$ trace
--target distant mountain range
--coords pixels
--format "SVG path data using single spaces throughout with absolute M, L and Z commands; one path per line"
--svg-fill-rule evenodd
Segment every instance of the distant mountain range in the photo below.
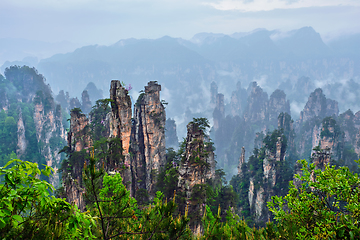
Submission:
M 133 98 L 137 98 L 138 92 L 150 80 L 157 80 L 162 86 L 162 98 L 169 102 L 169 108 L 168 115 L 176 119 L 178 123 L 184 121 L 186 111 L 188 116 L 200 115 L 211 116 L 211 110 L 206 107 L 209 102 L 210 84 L 213 80 L 219 87 L 219 92 L 223 92 L 227 103 L 238 80 L 245 86 L 256 80 L 260 86 L 269 92 L 287 84 L 293 86 L 298 79 L 304 76 L 310 78 L 314 86 L 318 82 L 357 79 L 360 75 L 360 34 L 348 36 L 344 36 L 325 44 L 318 33 L 311 26 L 299 29 L 287 32 L 271 31 L 260 29 L 245 33 L 235 33 L 231 35 L 207 33 L 199 33 L 189 40 L 178 38 L 172 38 L 167 36 L 157 39 L 126 39 L 109 46 L 92 45 L 79 48 L 72 52 L 61 54 L 57 54 L 33 64 L 44 75 L 56 94 L 61 90 L 68 91 L 71 96 L 79 96 L 88 83 L 92 82 L 106 94 L 111 79 L 118 79 L 134 86 L 131 94 Z M 26 61 L 6 62 L 1 69 L 14 64 L 18 65 L 27 64 Z M 303 99 L 293 99 L 289 96 L 290 100 L 303 101 Z

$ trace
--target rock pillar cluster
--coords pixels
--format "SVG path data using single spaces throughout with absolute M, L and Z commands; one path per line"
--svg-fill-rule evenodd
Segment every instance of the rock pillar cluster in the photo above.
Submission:
M 120 170 L 124 183 L 130 191 L 132 196 L 136 196 L 138 191 L 149 195 L 150 199 L 155 195 L 155 186 L 156 176 L 165 163 L 166 148 L 165 143 L 165 119 L 166 121 L 165 109 L 160 100 L 160 96 L 161 86 L 154 81 L 149 82 L 144 91 L 139 97 L 134 107 L 134 117 L 132 114 L 132 103 L 127 89 L 117 80 L 113 80 L 110 87 L 111 111 L 101 122 L 107 129 L 109 140 L 117 138 L 120 139 L 124 159 L 113 159 L 115 166 L 105 166 L 106 170 L 111 172 Z M 71 111 L 71 117 L 70 130 L 68 134 L 68 146 L 71 152 L 78 152 L 89 147 L 93 144 L 88 131 L 90 128 L 90 122 L 86 115 L 78 111 Z M 68 201 L 77 203 L 79 207 L 84 207 L 82 193 L 81 174 L 83 164 L 77 163 L 77 167 L 73 166 L 69 176 L 63 176 L 68 180 L 65 186 L 65 190 Z M 124 166 L 124 168 L 118 168 L 118 166 Z

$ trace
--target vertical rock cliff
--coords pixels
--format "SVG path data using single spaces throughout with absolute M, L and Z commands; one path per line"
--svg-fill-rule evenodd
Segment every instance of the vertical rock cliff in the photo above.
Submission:
M 2 80 L 2 90 L 1 107 L 4 111 L 5 120 L 10 119 L 16 121 L 16 129 L 11 129 L 13 134 L 6 134 L 0 137 L 6 141 L 6 148 L 11 152 L 15 152 L 20 159 L 29 161 L 36 162 L 41 166 L 44 164 L 53 167 L 56 172 L 60 165 L 62 158 L 61 154 L 58 154 L 66 140 L 65 131 L 63 124 L 63 118 L 60 105 L 55 104 L 50 87 L 46 82 L 45 78 L 34 68 L 30 68 L 26 66 L 21 67 L 17 66 L 13 66 L 5 69 L 5 77 L 7 78 Z M 59 176 L 57 172 L 48 180 L 56 187 L 59 185 Z M 10 154 L 1 147 L 0 147 L 1 154 Z M 10 141 L 5 135 L 15 138 Z M 12 141 L 16 142 L 13 149 Z
M 190 215 L 194 215 L 194 219 L 191 219 L 190 225 L 194 232 L 198 234 L 201 232 L 201 221 L 199 220 L 203 214 L 204 208 L 204 204 L 207 202 L 202 193 L 204 191 L 203 186 L 207 180 L 215 177 L 215 162 L 213 148 L 211 143 L 206 143 L 208 140 L 204 133 L 204 128 L 201 127 L 199 123 L 192 121 L 187 126 L 187 134 L 185 147 L 185 151 L 181 157 L 181 160 L 179 168 L 179 174 L 178 187 L 181 193 L 181 195 L 185 197 L 186 204 Z
M 62 178 L 63 180 L 64 194 L 68 202 L 72 203 L 73 201 L 83 212 L 85 209 L 85 201 L 84 196 L 85 190 L 82 181 L 82 172 L 84 164 L 86 160 L 84 154 L 87 154 L 81 150 L 87 149 L 92 146 L 92 143 L 90 135 L 89 122 L 85 114 L 83 114 L 79 108 L 76 108 L 71 111 L 70 128 L 68 134 L 68 151 L 71 155 L 69 157 L 63 165 L 63 174 Z
M 135 192 L 141 189 L 146 190 L 151 199 L 155 193 L 155 188 L 156 176 L 165 163 L 166 148 L 165 143 L 165 124 L 166 118 L 165 109 L 160 100 L 160 96 L 161 86 L 155 81 L 150 81 L 146 87 L 145 85 L 145 92 L 140 95 L 134 107 L 134 122 L 131 143 L 131 150 L 134 156 L 132 163 L 133 185 Z
M 67 140 L 68 140 L 68 145 L 71 151 L 76 151 L 78 152 L 86 148 L 89 148 L 92 144 L 91 139 L 89 133 L 90 129 L 89 128 L 89 121 L 85 114 L 82 113 L 80 109 L 73 109 L 70 114 L 71 117 L 70 122 L 70 127 Z
M 121 138 L 123 151 L 124 155 L 126 155 L 129 153 L 130 143 L 131 130 L 132 126 L 132 117 L 131 100 L 127 90 L 121 85 L 120 81 L 116 80 L 112 80 L 110 88 L 110 99 L 114 101 L 111 103 L 112 109 L 112 116 L 110 122 L 110 138 L 116 137 Z
M 180 166 L 179 171 L 179 181 L 178 186 L 182 192 L 186 193 L 188 200 L 190 200 L 192 191 L 195 185 L 205 183 L 206 180 L 215 177 L 215 164 L 214 155 L 211 144 L 205 144 L 205 138 L 203 130 L 196 123 L 190 122 L 187 126 L 187 134 L 186 141 L 185 152 L 182 157 Z

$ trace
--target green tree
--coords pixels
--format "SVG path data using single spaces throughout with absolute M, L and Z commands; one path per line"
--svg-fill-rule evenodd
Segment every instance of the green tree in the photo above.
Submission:
M 93 239 L 92 229 L 95 223 L 94 219 L 86 213 L 81 213 L 76 206 L 68 203 L 63 199 L 56 198 L 51 195 L 53 191 L 53 186 L 47 182 L 38 178 L 42 174 L 48 177 L 51 173 L 52 169 L 46 166 L 43 170 L 39 171 L 38 164 L 15 159 L 8 162 L 5 166 L 0 168 L 1 181 L 0 186 L 0 239 L 75 239 L 82 238 Z
M 355 236 L 360 236 L 360 208 L 359 204 L 360 194 L 360 180 L 358 175 L 353 173 L 346 167 L 335 168 L 335 166 L 326 165 L 325 170 L 316 169 L 315 164 L 308 164 L 305 160 L 301 160 L 302 168 L 302 176 L 296 175 L 296 178 L 301 181 L 301 185 L 298 189 L 291 181 L 289 192 L 285 197 L 274 196 L 268 204 L 270 211 L 274 214 L 277 221 L 286 228 L 293 230 L 287 233 L 294 232 L 297 239 L 355 239 Z
M 84 165 L 83 178 L 86 190 L 86 196 L 88 203 L 87 207 L 93 216 L 97 219 L 98 227 L 94 234 L 99 238 L 106 240 L 109 239 L 188 239 L 190 233 L 187 224 L 189 220 L 186 216 L 181 216 L 175 217 L 174 213 L 177 208 L 175 201 L 175 195 L 172 201 L 164 200 L 164 196 L 161 192 L 157 192 L 154 202 L 146 208 L 142 209 L 138 208 L 136 200 L 130 196 L 130 193 L 123 184 L 120 173 L 116 173 L 112 175 L 105 173 L 104 167 L 98 168 L 99 163 L 92 152 L 88 165 Z

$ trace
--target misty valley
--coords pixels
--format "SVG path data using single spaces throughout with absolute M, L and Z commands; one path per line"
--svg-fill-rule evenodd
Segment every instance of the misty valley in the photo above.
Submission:
M 360 134 L 360 34 L 343 36 L 324 43 L 319 33 L 309 26 L 284 33 L 262 29 L 229 35 L 223 34 L 199 33 L 189 40 L 167 37 L 156 39 L 126 39 L 109 46 L 92 45 L 30 63 L 26 61 L 5 62 L 1 68 L 0 81 L 0 234 L 1 239 L 355 239 L 360 236 L 360 181 L 359 175 Z

